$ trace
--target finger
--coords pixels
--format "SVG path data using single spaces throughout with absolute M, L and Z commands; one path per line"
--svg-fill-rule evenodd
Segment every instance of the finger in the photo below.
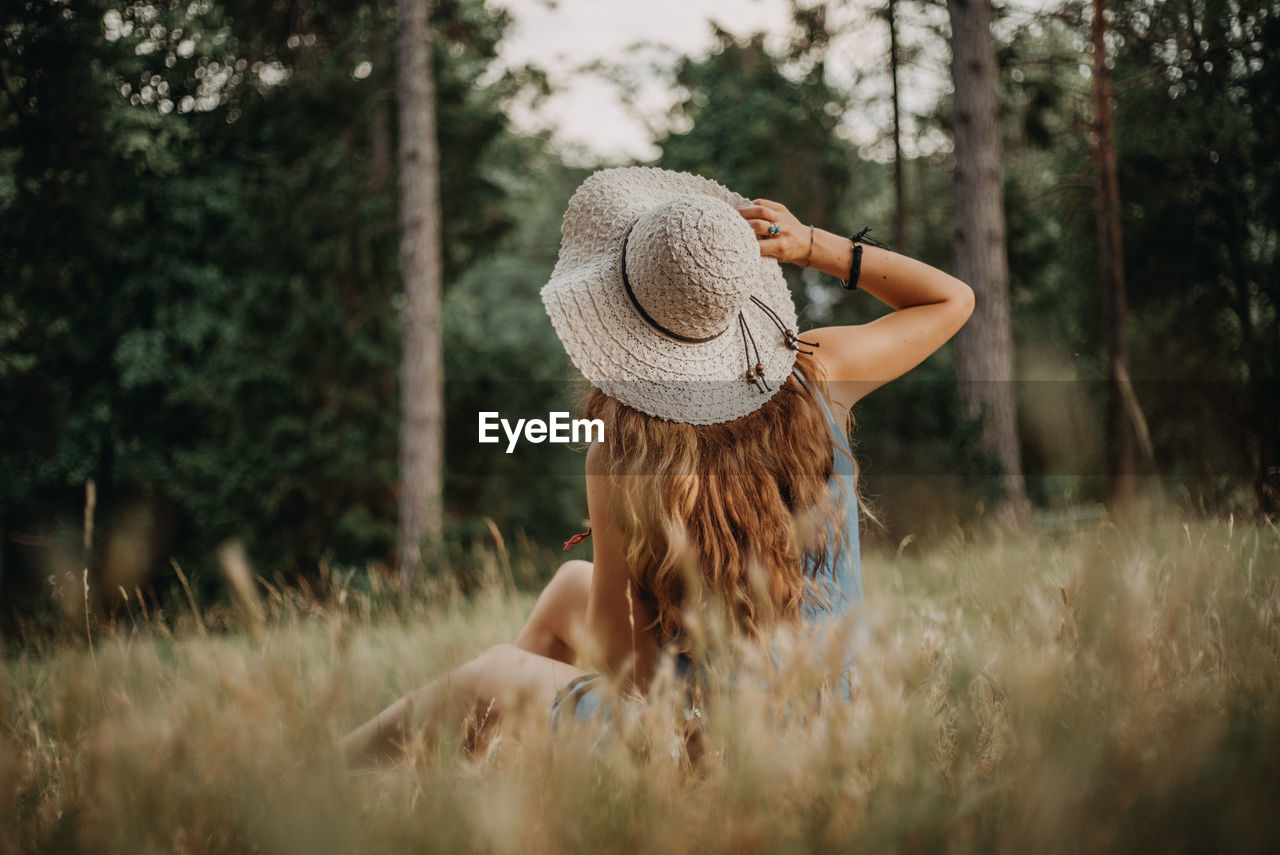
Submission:
M 760 238 L 758 241 L 759 252 L 762 257 L 780 259 L 783 253 L 784 247 L 782 243 L 777 240 L 777 235 L 769 236 L 767 235 Z
M 770 229 L 774 224 L 766 220 L 760 219 L 749 219 L 747 222 L 752 228 L 758 238 L 772 237 L 776 237 L 776 233 L 770 234 Z
M 767 199 L 762 198 L 753 200 L 753 204 L 776 212 L 784 212 L 787 210 L 785 206 L 780 203 Z
M 760 220 L 773 221 L 777 214 L 771 209 L 758 205 L 754 205 L 739 209 L 739 213 L 745 218 L 749 220 Z

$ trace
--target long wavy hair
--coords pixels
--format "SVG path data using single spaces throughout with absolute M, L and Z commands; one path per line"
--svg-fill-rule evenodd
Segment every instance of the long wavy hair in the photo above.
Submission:
M 819 578 L 821 568 L 835 566 L 847 526 L 843 500 L 828 487 L 836 452 L 828 421 L 815 395 L 825 395 L 826 383 L 819 363 L 802 353 L 796 364 L 815 393 L 790 380 L 759 411 L 729 423 L 697 426 L 650 417 L 593 388 L 585 406 L 587 416 L 604 420 L 606 470 L 615 492 L 628 568 L 640 596 L 654 609 L 656 630 L 662 643 L 682 643 L 686 610 L 707 603 L 729 611 L 738 630 L 754 637 L 774 621 L 796 619 L 803 605 L 828 603 L 830 579 Z

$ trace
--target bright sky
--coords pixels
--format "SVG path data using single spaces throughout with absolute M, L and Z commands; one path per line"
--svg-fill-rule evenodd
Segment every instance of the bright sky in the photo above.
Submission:
M 512 11 L 514 20 L 502 47 L 501 60 L 509 68 L 531 63 L 548 72 L 554 95 L 539 104 L 516 104 L 511 112 L 518 127 L 528 130 L 551 128 L 571 159 L 649 160 L 659 153 L 651 141 L 676 97 L 653 68 L 668 67 L 681 55 L 705 55 L 712 42 L 711 21 L 739 37 L 763 30 L 777 42 L 786 39 L 790 24 L 788 0 L 492 0 Z M 828 67 L 834 83 L 851 88 L 863 102 L 842 131 L 869 153 L 882 146 L 889 124 L 887 55 L 888 39 L 886 25 L 871 18 L 871 11 L 884 5 L 880 0 L 849 0 L 831 5 L 840 18 L 832 22 L 843 31 L 828 51 Z M 906 109 L 926 110 L 948 86 L 945 45 L 922 32 L 922 25 L 944 26 L 947 13 L 936 7 L 922 11 L 917 3 L 900 12 L 900 40 L 926 48 L 922 60 L 899 83 Z M 593 62 L 618 67 L 627 82 L 622 86 L 590 71 Z M 1028 10 L 1049 5 L 1050 0 L 1016 0 L 1012 5 Z M 920 149 L 931 150 L 948 144 L 942 137 L 922 140 Z

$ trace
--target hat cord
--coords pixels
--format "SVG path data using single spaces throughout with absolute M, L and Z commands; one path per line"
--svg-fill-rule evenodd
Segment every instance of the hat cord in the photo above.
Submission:
M 807 341 L 799 338 L 791 329 L 787 328 L 782 320 L 772 308 L 752 294 L 750 299 L 754 304 L 765 312 L 783 334 L 787 346 L 794 351 L 808 355 L 812 355 L 814 351 L 806 351 L 799 348 L 801 344 L 814 348 L 820 347 L 820 343 Z
M 739 328 L 743 334 L 744 352 L 749 367 L 745 375 L 746 380 L 753 383 L 760 392 L 764 394 L 771 390 L 765 378 L 764 368 L 758 347 L 750 331 L 743 313 L 739 311 L 738 316 Z M 751 350 L 755 351 L 755 365 L 751 368 Z

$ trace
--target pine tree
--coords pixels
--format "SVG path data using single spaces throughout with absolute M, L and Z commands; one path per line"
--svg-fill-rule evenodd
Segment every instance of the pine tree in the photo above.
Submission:
M 439 162 L 434 105 L 435 97 L 426 0 L 397 0 L 400 29 L 398 46 L 399 168 L 401 242 L 401 267 L 405 298 L 402 319 L 400 474 L 398 572 L 402 590 L 408 590 L 416 578 L 424 540 L 438 542 L 442 527 L 443 369 L 441 342 L 441 298 L 442 256 L 440 232 Z
M 947 0 L 952 29 L 952 74 L 955 92 L 953 127 L 955 151 L 955 237 L 956 275 L 973 287 L 976 297 L 975 313 L 956 339 L 956 364 L 962 402 L 969 418 L 982 418 L 980 441 L 984 449 L 997 458 L 1002 468 L 1005 489 L 997 508 L 998 519 L 1019 524 L 1025 516 L 1027 503 L 1017 430 L 1013 357 L 1001 171 L 1001 142 L 997 111 L 995 54 L 991 26 L 991 0 Z

